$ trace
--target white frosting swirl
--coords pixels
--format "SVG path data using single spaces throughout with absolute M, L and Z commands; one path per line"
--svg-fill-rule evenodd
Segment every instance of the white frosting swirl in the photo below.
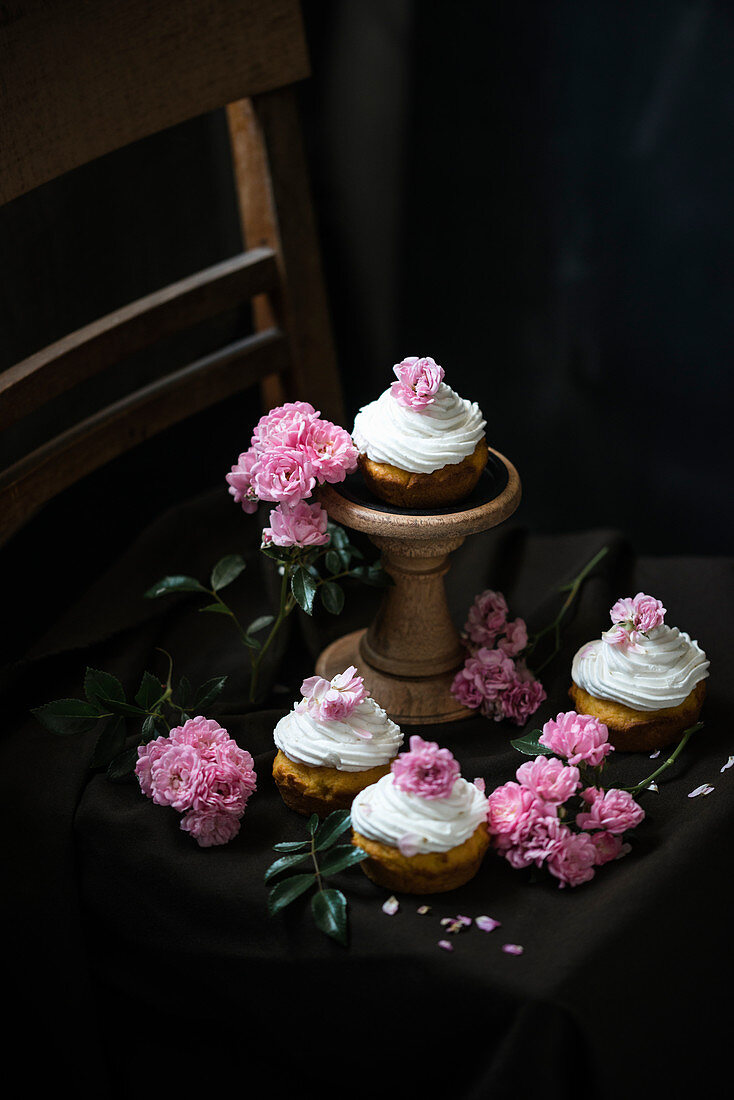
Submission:
M 488 805 L 487 799 L 477 786 L 460 777 L 455 780 L 451 793 L 447 798 L 426 799 L 416 794 L 404 791 L 395 785 L 392 771 L 357 794 L 351 809 L 352 826 L 359 833 L 369 839 L 397 848 L 407 842 L 416 853 L 445 852 L 461 844 L 469 838 L 487 817 Z
M 393 396 L 389 388 L 376 400 L 361 408 L 355 419 L 352 437 L 356 447 L 372 461 L 390 464 L 412 473 L 431 473 L 445 466 L 459 463 L 472 453 L 483 436 L 486 423 L 477 404 L 462 398 L 442 381 L 431 404 L 420 410 L 401 405 Z
M 404 738 L 400 728 L 372 698 L 368 697 L 361 703 L 342 721 L 323 720 L 311 714 L 308 709 L 297 709 L 298 704 L 277 723 L 274 732 L 274 743 L 291 761 L 311 766 L 325 766 L 348 772 L 363 771 L 389 762 L 395 757 Z M 357 730 L 372 734 L 369 738 L 359 734 Z
M 654 628 L 646 635 L 638 635 L 639 650 L 629 645 L 611 645 L 600 639 L 583 645 L 572 661 L 572 679 L 577 685 L 594 697 L 620 703 L 637 710 L 654 711 L 679 705 L 700 681 L 708 676 L 709 662 L 699 644 L 677 628 L 663 624 Z

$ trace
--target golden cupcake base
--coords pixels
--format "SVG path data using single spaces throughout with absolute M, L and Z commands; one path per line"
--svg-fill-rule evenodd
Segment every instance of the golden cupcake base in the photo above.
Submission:
M 679 706 L 652 711 L 637 710 L 617 702 L 596 698 L 572 682 L 569 693 L 577 712 L 595 717 L 608 726 L 610 743 L 619 751 L 651 751 L 666 747 L 676 741 L 686 729 L 697 721 L 706 695 L 706 681 L 702 679 Z
M 303 815 L 309 816 L 315 813 L 321 818 L 336 810 L 349 809 L 356 794 L 366 787 L 374 783 L 390 771 L 390 762 L 366 770 L 349 772 L 330 767 L 310 766 L 291 761 L 282 751 L 278 749 L 273 765 L 273 777 L 284 803 L 291 809 Z
M 421 509 L 446 506 L 463 500 L 473 491 L 489 458 L 487 442 L 483 438 L 477 445 L 474 451 L 461 462 L 447 465 L 431 473 L 413 473 L 387 463 L 378 463 L 368 458 L 366 454 L 359 454 L 358 463 L 366 486 L 376 497 L 396 507 L 411 509 Z
M 490 842 L 490 836 L 486 824 L 482 823 L 466 841 L 446 852 L 419 853 L 412 856 L 405 856 L 396 848 L 367 838 L 353 829 L 352 843 L 367 852 L 368 858 L 359 863 L 362 870 L 374 883 L 394 892 L 421 894 L 443 893 L 458 888 L 473 878 L 478 871 Z

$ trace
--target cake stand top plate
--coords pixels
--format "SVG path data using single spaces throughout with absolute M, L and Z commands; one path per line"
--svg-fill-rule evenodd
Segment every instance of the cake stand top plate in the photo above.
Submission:
M 498 525 L 515 511 L 521 499 L 521 483 L 515 467 L 505 456 L 490 448 L 488 462 L 475 489 L 470 496 L 460 503 L 433 511 L 400 509 L 378 500 L 366 487 L 360 473 L 356 472 L 337 485 L 322 484 L 316 496 L 333 521 L 368 534 L 414 539 L 464 536 L 483 531 Z

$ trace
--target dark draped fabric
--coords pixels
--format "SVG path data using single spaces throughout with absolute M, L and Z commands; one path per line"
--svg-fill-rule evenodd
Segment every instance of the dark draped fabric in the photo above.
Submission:
M 453 1100 L 579 1094 L 592 1098 L 695 1092 L 727 1065 L 732 969 L 728 842 L 734 823 L 734 769 L 720 771 L 734 749 L 730 663 L 733 572 L 729 558 L 643 557 L 612 528 L 541 537 L 514 523 L 469 539 L 454 555 L 446 590 L 458 626 L 478 591 L 498 587 L 533 630 L 547 621 L 559 607 L 558 590 L 604 545 L 610 550 L 584 586 L 564 633 L 561 652 L 542 677 L 549 696 L 528 729 L 567 708 L 570 658 L 581 643 L 600 634 L 616 597 L 643 589 L 664 600 L 668 620 L 699 640 L 712 661 L 704 726 L 653 792 L 640 796 L 647 815 L 632 837 L 632 852 L 581 887 L 560 889 L 556 880 L 513 869 L 490 852 L 476 878 L 454 893 L 422 899 L 403 894 L 394 917 L 381 911 L 387 895 L 356 867 L 334 877 L 349 900 L 350 940 L 346 949 L 316 931 L 304 898 L 274 918 L 267 914 L 264 876 L 277 842 L 302 837 L 306 821 L 283 806 L 272 780 L 273 730 L 326 641 L 370 621 L 376 590 L 350 586 L 343 615 L 292 618 L 265 708 L 249 712 L 244 704 L 245 656 L 230 622 L 199 612 L 195 596 L 144 600 L 144 590 L 166 573 L 186 572 L 202 578 L 224 553 L 244 553 L 249 565 L 230 591 L 243 617 L 262 613 L 272 599 L 272 578 L 258 549 L 258 526 L 218 490 L 164 515 L 36 642 L 24 661 L 4 669 L 2 751 L 5 876 L 6 1069 L 17 1066 L 35 1090 L 70 1083 L 78 1095 L 116 1098 L 256 1090 L 274 1096 L 449 1095 Z M 161 647 L 193 682 L 228 674 L 217 718 L 254 757 L 259 780 L 238 836 L 226 846 L 202 850 L 179 827 L 178 814 L 147 801 L 134 783 L 114 784 L 88 767 L 94 736 L 53 737 L 29 714 L 29 708 L 59 697 L 79 697 L 86 666 L 115 673 L 131 694 L 145 669 L 161 670 Z M 523 758 L 509 745 L 518 728 L 479 717 L 418 731 L 453 750 L 466 777 L 483 776 L 489 790 L 511 778 Z M 452 939 L 453 953 L 439 949 L 442 916 L 494 916 L 502 925 L 490 934 L 473 927 Z M 648 776 L 657 764 L 645 754 L 617 754 L 608 773 L 619 786 Z M 703 782 L 715 787 L 709 796 L 687 797 Z M 504 954 L 503 943 L 523 945 L 520 956 Z

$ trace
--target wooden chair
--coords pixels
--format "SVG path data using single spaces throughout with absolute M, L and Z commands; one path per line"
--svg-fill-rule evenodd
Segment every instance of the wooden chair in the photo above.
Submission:
M 24 419 L 73 387 L 112 367 L 122 371 L 126 360 L 143 349 L 251 300 L 253 332 L 125 396 L 37 446 L 0 473 L 0 543 L 6 542 L 51 498 L 145 439 L 242 390 L 260 385 L 265 408 L 295 398 L 307 399 L 331 419 L 342 423 L 344 414 L 319 255 L 294 84 L 310 74 L 298 0 L 104 0 L 20 0 L 0 22 L 0 66 L 4 94 L 0 109 L 0 205 L 105 154 L 207 112 L 226 108 L 245 251 L 159 290 L 84 326 L 0 374 L 0 431 L 21 434 Z

